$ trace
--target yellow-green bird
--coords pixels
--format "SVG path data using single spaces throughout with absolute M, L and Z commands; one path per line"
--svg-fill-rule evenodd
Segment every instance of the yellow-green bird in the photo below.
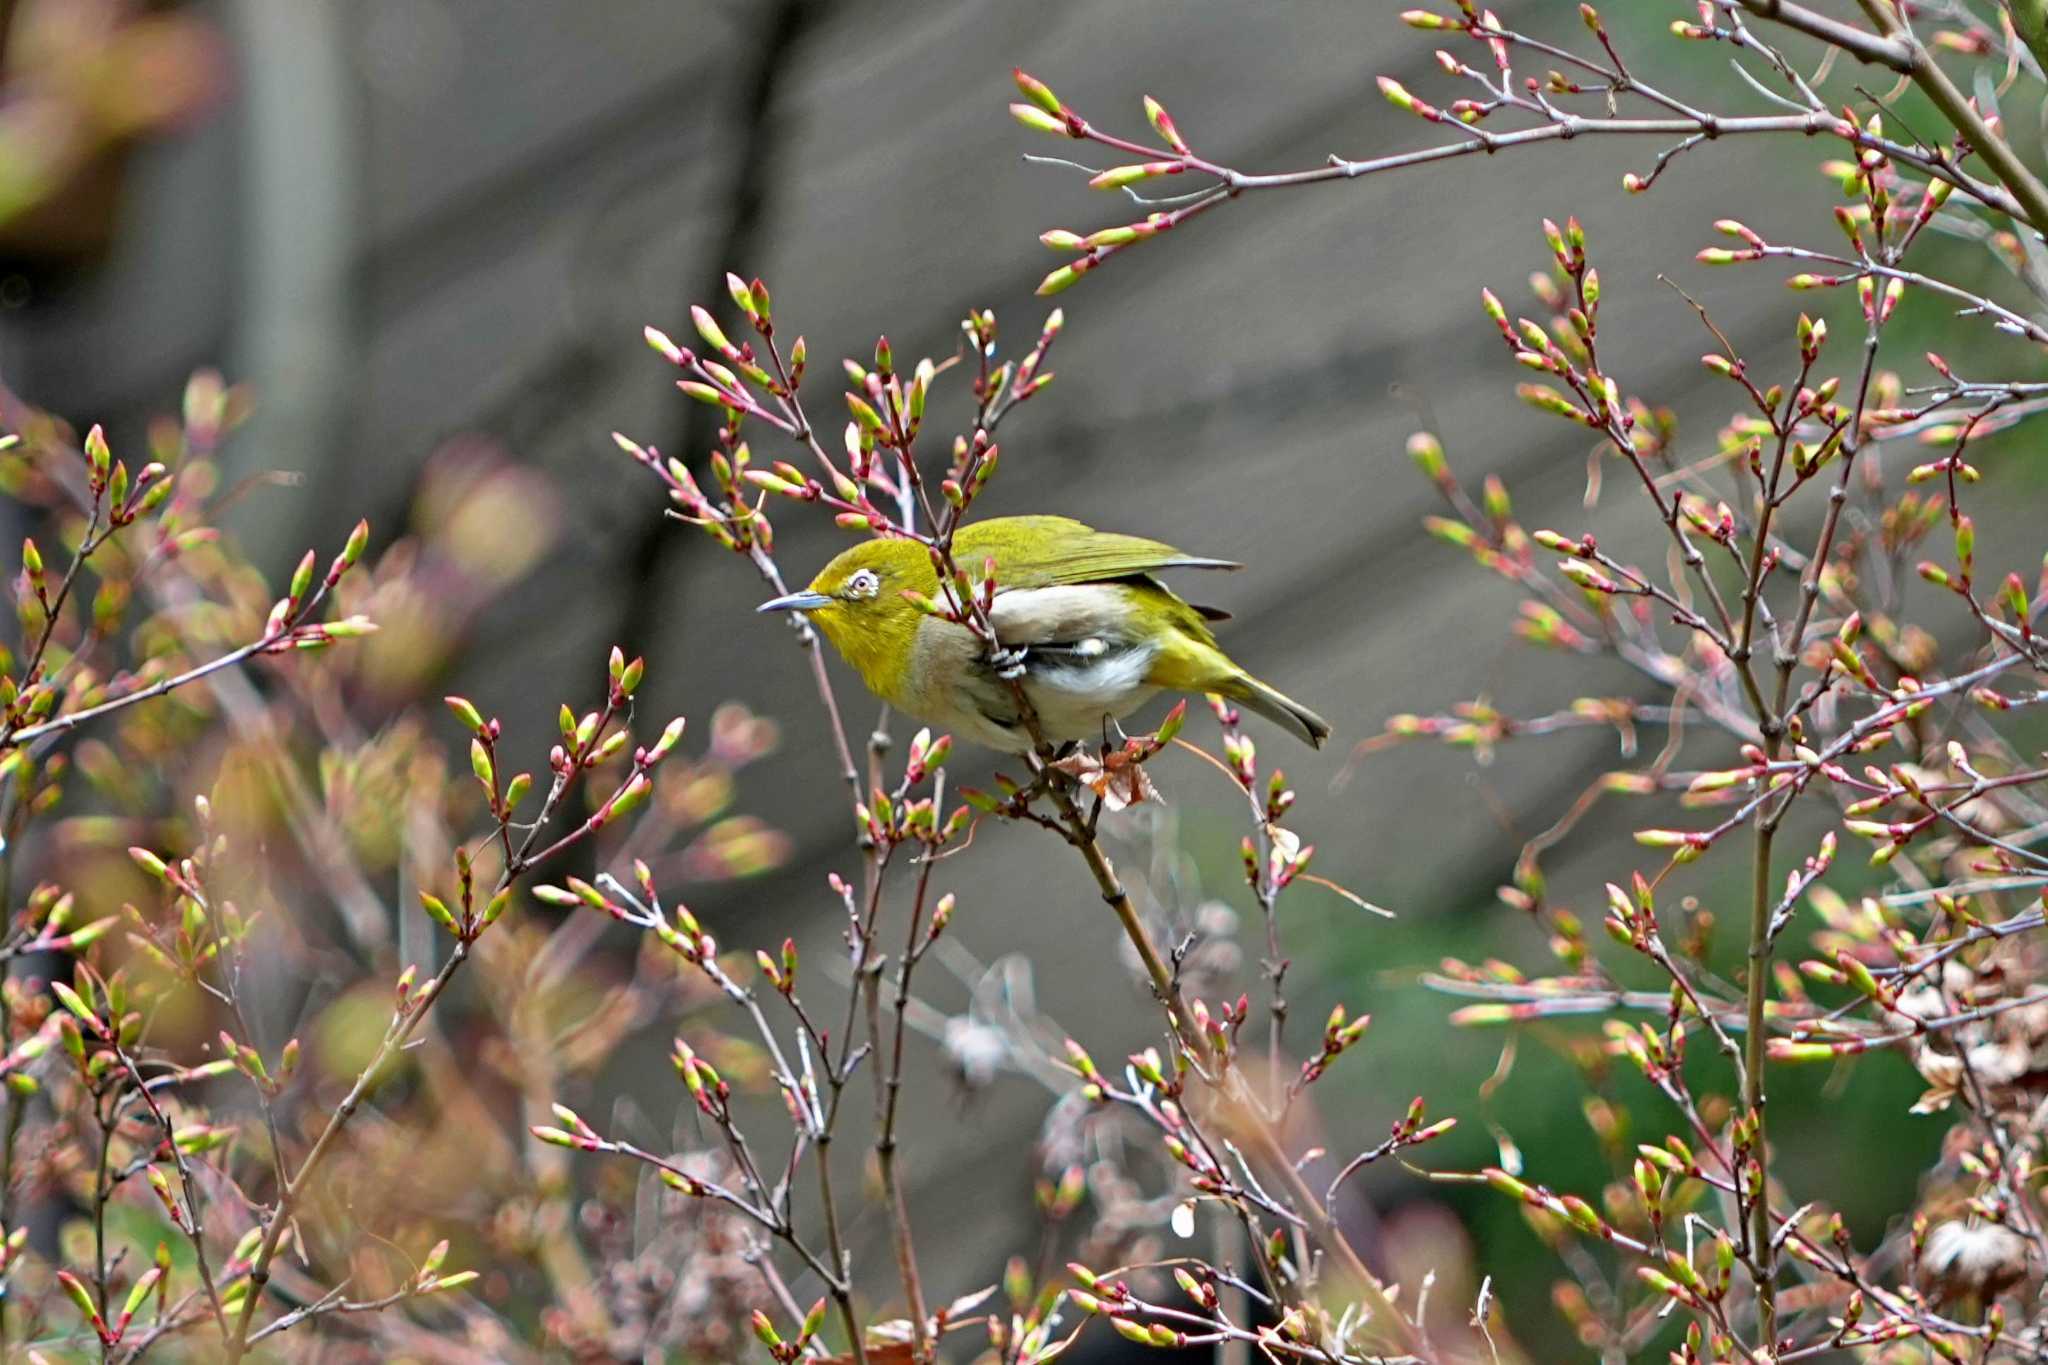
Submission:
M 1126 716 L 1159 692 L 1217 693 L 1273 721 L 1312 746 L 1319 746 L 1331 729 L 1318 715 L 1248 673 L 1221 650 L 1208 624 L 1226 614 L 1192 605 L 1164 586 L 1157 575 L 1172 569 L 1235 569 L 1229 561 L 1193 556 L 1160 542 L 1107 532 L 1056 515 L 985 519 L 959 528 L 953 541 L 956 560 L 972 574 L 993 557 L 996 590 L 990 615 L 1001 649 L 992 657 L 966 628 L 922 611 L 905 593 L 937 597 L 938 577 L 924 545 L 905 539 L 869 539 L 837 555 L 803 590 L 763 603 L 759 611 L 805 611 L 873 693 L 896 708 L 936 728 L 1011 753 L 1031 747 L 1011 683 L 1020 680 L 1047 740 L 1099 740 L 1110 721 Z

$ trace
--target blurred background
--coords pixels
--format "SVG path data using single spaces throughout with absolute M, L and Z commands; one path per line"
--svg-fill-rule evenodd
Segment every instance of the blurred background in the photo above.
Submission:
M 640 328 L 686 334 L 692 301 L 726 314 L 724 271 L 767 279 L 782 329 L 807 335 L 821 393 L 885 331 L 901 356 L 950 356 L 966 309 L 993 307 L 1019 354 L 1047 311 L 1031 290 L 1053 263 L 1036 234 L 1124 221 L 1128 211 L 1022 152 L 1063 151 L 1008 119 L 1009 68 L 1026 67 L 1097 123 L 1136 132 L 1141 93 L 1160 97 L 1200 151 L 1248 170 L 1288 169 L 1435 141 L 1373 92 L 1377 73 L 1432 89 L 1430 48 L 1372 4 L 869 4 L 848 0 L 219 0 L 215 3 L 0 0 L 0 379 L 13 394 L 132 448 L 202 366 L 247 389 L 252 415 L 223 453 L 234 533 L 273 574 L 367 515 L 379 540 L 412 535 L 449 593 L 374 658 L 389 698 L 463 692 L 539 743 L 560 700 L 587 696 L 609 645 L 649 657 L 649 708 L 701 723 L 733 697 L 780 726 L 780 747 L 740 775 L 732 809 L 760 818 L 731 853 L 762 876 L 677 887 L 725 942 L 752 947 L 795 935 L 810 963 L 833 962 L 841 914 L 824 875 L 853 869 L 844 809 L 806 673 L 747 566 L 664 518 L 659 489 L 613 448 L 613 429 L 696 461 L 709 448 L 708 410 L 679 397 Z M 1238 203 L 1107 267 L 1068 295 L 1055 386 L 1012 420 L 985 514 L 1060 511 L 1251 566 L 1203 586 L 1239 659 L 1330 717 L 1338 742 L 1315 755 L 1254 729 L 1303 795 L 1297 827 L 1321 849 L 1316 868 L 1400 915 L 1386 923 L 1308 887 L 1284 901 L 1297 1019 L 1318 1021 L 1338 997 L 1377 1022 L 1324 1086 L 1310 1141 L 1342 1154 L 1376 1142 L 1417 1093 L 1464 1124 L 1427 1162 L 1475 1167 L 1519 1147 L 1531 1178 L 1582 1190 L 1608 1180 L 1618 1137 L 1598 1101 L 1641 1102 L 1641 1085 L 1603 1070 L 1592 1020 L 1504 1034 L 1443 1028 L 1451 1003 L 1415 982 L 1440 957 L 1542 959 L 1542 934 L 1495 898 L 1519 848 L 1624 756 L 1610 731 L 1509 744 L 1494 758 L 1417 745 L 1347 760 L 1392 715 L 1480 697 L 1525 716 L 1586 696 L 1648 695 L 1640 678 L 1541 655 L 1511 640 L 1509 593 L 1417 528 L 1435 498 L 1401 453 L 1410 431 L 1437 430 L 1462 476 L 1502 473 L 1528 526 L 1584 524 L 1585 442 L 1514 401 L 1516 375 L 1475 303 L 1482 282 L 1524 307 L 1546 216 L 1582 218 L 1604 281 L 1608 354 L 1638 356 L 1623 384 L 1670 406 L 1703 450 L 1729 406 L 1694 363 L 1705 336 L 1658 271 L 1671 272 L 1740 344 L 1782 358 L 1798 308 L 1773 277 L 1694 266 L 1717 216 L 1812 240 L 1831 232 L 1818 146 L 1743 140 L 1692 152 L 1640 200 L 1619 187 L 1660 148 L 1612 142 L 1555 147 Z M 924 1255 L 958 1293 L 991 1281 L 1031 1229 L 1049 1091 L 1026 1075 L 960 1070 L 974 1008 L 1021 1008 L 1112 1058 L 1150 1038 L 1152 1015 L 1083 871 L 1024 830 L 984 830 L 957 925 L 965 956 L 925 980 L 931 1015 L 905 1149 Z M 1573 1350 L 1548 1304 L 1556 1264 L 1507 1201 L 1376 1166 L 1346 1216 L 1396 1279 L 1439 1268 L 1439 1296 L 1470 1304 L 1476 1256 L 1536 1359 Z M 1790 1169 L 1876 1235 L 1941 1125 L 1901 1115 L 1918 1082 L 1899 1058 L 1874 1058 L 1827 1099 L 1832 1145 Z M 1171 808 L 1116 827 L 1127 860 L 1171 868 L 1183 916 L 1255 915 L 1236 867 L 1239 809 L 1215 774 L 1185 759 L 1161 768 Z M 637 1108 L 665 1127 L 680 1098 L 664 1056 L 675 1020 L 648 1018 L 615 1042 L 580 1096 L 585 1113 Z M 1712 108 L 1755 103 L 1719 62 L 1657 37 L 1682 6 L 1642 5 L 1609 16 L 1619 39 Z M 1630 814 L 1597 809 L 1548 859 L 1554 899 L 1596 911 L 1600 881 L 1628 872 Z M 843 543 L 825 517 L 780 515 L 777 557 L 800 580 Z M 1508 2 L 1510 23 L 1576 41 L 1575 5 Z M 882 1298 L 890 1286 L 884 1222 L 864 1213 L 852 1236 Z M 1590 524 L 1631 543 L 1615 488 Z M 1262 931 L 1248 925 L 1240 971 L 1253 994 Z M 1708 903 L 1731 890 L 1705 871 L 1686 889 Z M 861 731 L 873 711 L 842 674 Z

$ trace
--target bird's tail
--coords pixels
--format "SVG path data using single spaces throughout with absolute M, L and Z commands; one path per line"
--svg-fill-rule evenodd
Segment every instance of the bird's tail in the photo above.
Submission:
M 1250 675 L 1242 672 L 1218 690 L 1227 698 L 1244 706 L 1289 731 L 1311 746 L 1319 748 L 1332 732 L 1330 725 L 1313 711 Z

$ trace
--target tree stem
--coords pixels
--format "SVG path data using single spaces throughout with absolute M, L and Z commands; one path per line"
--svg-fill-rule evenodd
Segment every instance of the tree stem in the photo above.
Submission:
M 1766 1351 L 1774 1354 L 1776 1333 L 1775 1249 L 1771 1235 L 1767 1147 L 1765 1067 L 1766 1063 L 1765 1019 L 1771 950 L 1770 925 L 1773 910 L 1771 867 L 1775 827 L 1768 810 L 1758 812 L 1754 847 L 1751 912 L 1749 931 L 1742 1103 L 1755 1120 L 1754 1157 L 1761 1177 L 1749 1210 L 1751 1257 L 1754 1267 L 1759 1334 Z M 1777 743 L 1774 738 L 1767 747 L 1774 759 Z

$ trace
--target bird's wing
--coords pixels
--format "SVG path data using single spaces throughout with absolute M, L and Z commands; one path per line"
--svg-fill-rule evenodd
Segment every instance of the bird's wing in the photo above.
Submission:
M 1006 589 L 997 594 L 989 616 L 1001 643 L 1011 648 L 1028 648 L 1038 652 L 1072 652 L 1089 657 L 1128 645 L 1141 637 L 1136 618 L 1138 602 L 1132 590 L 1121 584 L 1071 583 Z
M 955 544 L 966 568 L 989 556 L 996 560 L 998 585 L 1012 589 L 1109 582 L 1143 577 L 1171 569 L 1235 569 L 1242 566 L 1230 561 L 1191 555 L 1161 542 L 1123 534 L 1098 531 L 1070 518 L 1047 516 L 1023 516 L 970 524 L 959 531 Z

